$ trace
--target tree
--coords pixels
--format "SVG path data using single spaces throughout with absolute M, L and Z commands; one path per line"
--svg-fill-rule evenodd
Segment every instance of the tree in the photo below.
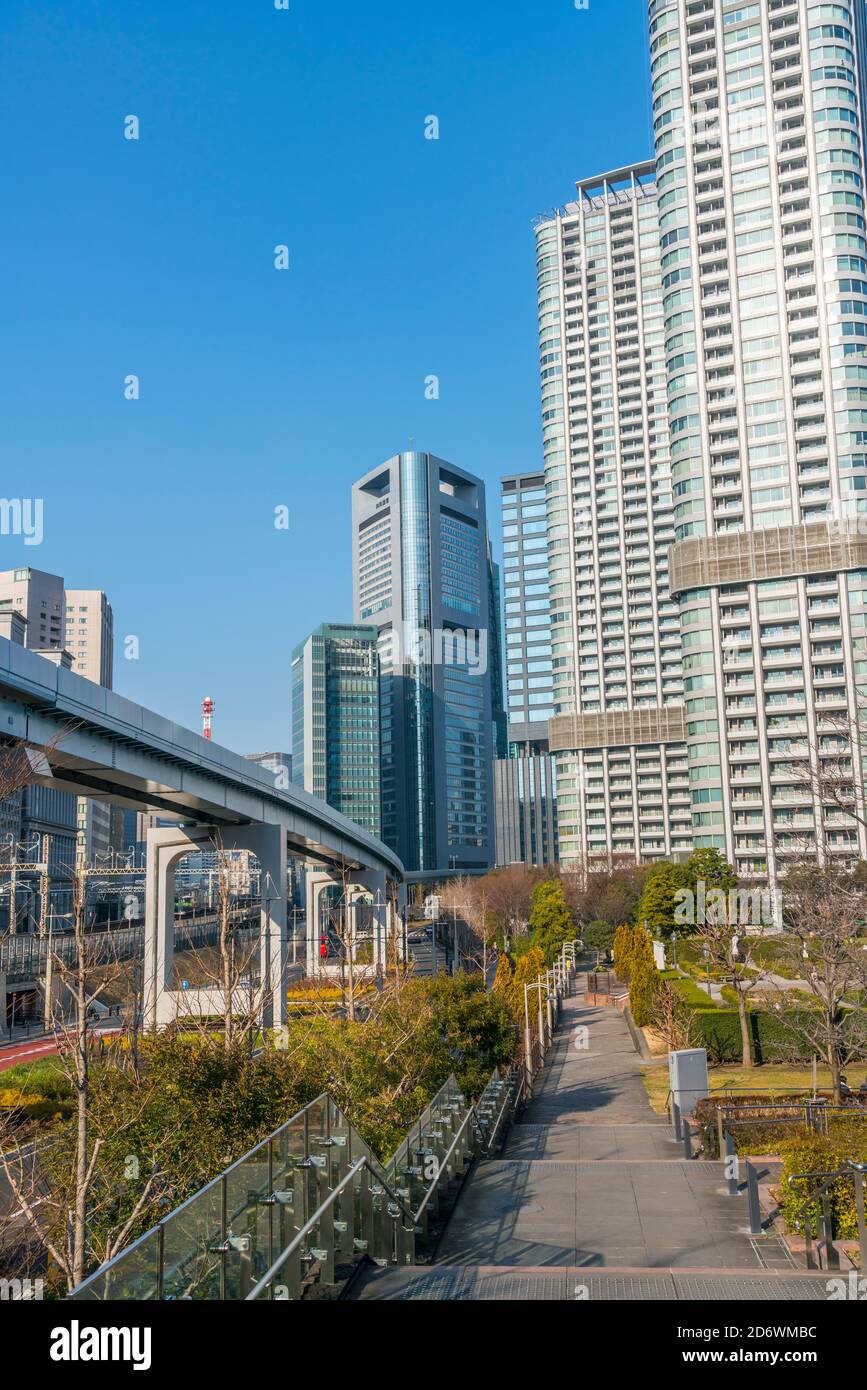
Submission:
M 654 865 L 647 876 L 637 912 L 637 922 L 639 926 L 645 926 L 652 937 L 669 938 L 674 930 L 683 931 L 683 924 L 675 915 L 685 889 L 692 889 L 693 881 L 686 866 L 663 861 Z
M 651 1002 L 650 1025 L 662 1038 L 670 1051 L 689 1049 L 695 1045 L 695 1013 L 671 980 L 657 978 Z
M 723 974 L 727 982 L 735 990 L 742 1045 L 742 1065 L 747 1068 L 754 1066 L 747 1008 L 749 994 L 763 982 L 764 973 L 755 956 L 755 950 L 763 935 L 761 928 L 755 935 L 747 936 L 743 926 L 730 920 L 728 912 L 717 912 L 709 907 L 698 927 L 698 935 L 702 942 L 708 965 L 715 971 Z
M 538 945 L 542 951 L 546 964 L 551 964 L 561 949 L 564 943 L 573 939 L 575 934 L 574 922 L 566 900 L 562 884 L 559 879 L 551 879 L 538 884 L 534 890 L 530 918 L 534 944 Z
M 632 919 L 636 911 L 648 871 L 647 866 L 623 865 L 608 871 L 594 871 L 588 874 L 582 887 L 577 887 L 570 875 L 563 882 L 571 886 L 571 891 L 567 888 L 567 899 L 576 921 L 584 924 L 595 921 L 603 921 L 616 928 L 621 922 Z
M 538 872 L 515 866 L 509 866 L 486 875 L 483 881 L 486 889 L 489 910 L 494 920 L 505 950 L 509 950 L 514 937 L 527 933 L 534 886 L 538 879 Z
M 491 989 L 492 993 L 502 997 L 508 1001 L 511 992 L 514 973 L 514 969 L 510 957 L 504 953 L 499 959 Z
M 469 929 L 472 940 L 470 946 L 471 956 L 487 980 L 489 956 L 496 951 L 497 922 L 490 909 L 489 885 L 487 876 L 480 879 L 467 876 L 461 876 L 448 882 L 445 886 L 441 895 L 442 907 L 454 914 L 455 920 L 459 916 Z
M 686 869 L 692 888 L 702 881 L 708 889 L 714 888 L 720 889 L 727 893 L 738 886 L 738 877 L 734 869 L 725 859 L 718 849 L 712 848 L 694 849 L 687 862 Z
M 613 953 L 614 970 L 618 979 L 628 983 L 630 975 L 635 929 L 628 923 L 623 923 L 617 929 L 615 933 Z
M 867 919 L 867 897 L 842 870 L 833 865 L 825 868 L 811 860 L 791 867 L 786 880 L 784 916 L 787 933 L 778 939 L 783 956 L 802 978 L 812 1000 L 812 1008 L 792 1009 L 780 985 L 776 1007 L 784 1014 L 787 1024 L 824 1058 L 830 1069 L 835 1102 L 842 1100 L 841 1073 L 847 1054 L 857 1047 L 863 1056 L 865 1049 L 865 1011 L 855 1003 L 867 988 L 867 957 L 865 927 Z
M 54 1022 L 60 1053 L 76 1106 L 73 1121 L 46 1153 L 40 1152 L 39 1161 L 22 1164 L 19 1152 L 0 1153 L 0 1167 L 30 1230 L 32 1240 L 54 1261 L 71 1291 L 86 1275 L 93 1223 L 102 1207 L 113 1203 L 100 1181 L 101 1156 L 107 1140 L 104 1133 L 93 1136 L 91 1108 L 94 1056 L 100 1040 L 93 1035 L 94 1005 L 123 969 L 117 959 L 106 960 L 99 941 L 94 945 L 88 933 L 88 887 L 91 870 L 77 863 L 70 871 L 72 896 L 72 951 L 67 955 L 51 947 L 52 974 L 61 986 L 61 1014 L 71 1015 L 71 1027 Z M 108 1259 L 122 1247 L 161 1181 L 158 1167 L 154 1166 L 138 1187 L 130 1210 L 110 1228 L 107 1237 Z
M 629 995 L 630 1009 L 636 1026 L 642 1027 L 650 1024 L 652 1020 L 654 995 L 658 981 L 658 972 L 654 961 L 652 943 L 649 933 L 642 927 L 636 927 L 634 931 L 630 964 Z
M 589 949 L 604 952 L 610 951 L 614 945 L 616 934 L 616 927 L 603 920 L 591 922 L 584 928 L 583 935 L 584 945 Z
M 506 994 L 507 1002 L 515 1018 L 523 1022 L 525 1007 L 524 1001 L 525 993 L 524 987 L 537 981 L 539 976 L 546 969 L 543 953 L 536 945 L 518 957 L 510 985 Z

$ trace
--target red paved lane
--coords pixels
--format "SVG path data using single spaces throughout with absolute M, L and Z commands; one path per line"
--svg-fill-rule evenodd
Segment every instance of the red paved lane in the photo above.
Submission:
M 42 1057 L 56 1054 L 60 1048 L 60 1041 L 56 1038 L 26 1040 L 0 1048 L 0 1073 L 20 1063 L 35 1061 Z M 96 1030 L 91 1033 L 92 1038 L 99 1036 L 118 1033 L 120 1029 L 116 1028 Z

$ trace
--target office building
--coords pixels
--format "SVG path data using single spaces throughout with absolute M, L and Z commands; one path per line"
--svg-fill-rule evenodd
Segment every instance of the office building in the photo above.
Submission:
M 0 572 L 0 611 L 17 612 L 25 622 L 24 645 L 33 651 L 60 650 L 64 648 L 64 589 L 61 577 L 28 567 Z
M 494 842 L 491 808 L 495 719 L 491 691 L 490 653 L 496 585 L 489 558 L 484 485 L 477 477 L 428 453 L 405 452 L 374 468 L 354 485 L 352 494 L 354 613 L 357 622 L 376 624 L 379 633 L 381 662 L 382 839 L 399 855 L 408 871 L 422 875 L 485 871 L 493 862 Z
M 359 625 L 321 624 L 292 654 L 293 781 L 378 837 L 381 829 L 379 668 L 376 627 Z
M 745 877 L 777 879 L 791 857 L 814 851 L 848 861 L 867 856 L 866 829 L 838 808 L 822 807 L 807 769 L 821 754 L 839 755 L 847 730 L 847 714 L 860 708 L 867 633 L 867 250 L 864 197 L 865 15 L 863 0 L 821 5 L 799 0 L 693 4 L 659 0 L 650 7 L 653 103 L 662 257 L 662 330 L 667 345 L 674 535 L 669 584 L 678 601 L 682 633 L 686 732 L 695 843 L 719 848 Z M 863 767 L 854 759 L 854 794 L 864 816 Z
M 109 689 L 113 687 L 113 615 L 111 606 L 104 592 L 99 590 L 66 589 L 64 593 L 65 629 L 65 645 L 72 659 L 72 669 L 78 674 Z
M 504 615 L 507 705 L 510 742 L 547 744 L 547 722 L 554 714 L 545 488 L 544 472 L 538 471 L 501 478 L 501 512 L 503 537 Z
M 512 756 L 494 761 L 494 812 L 496 832 L 496 867 L 522 865 L 526 867 L 538 867 L 558 862 L 555 762 L 548 752 L 531 752 L 524 745 L 513 749 Z
M 59 665 L 110 689 L 113 675 L 113 612 L 104 592 L 97 590 L 65 589 L 62 577 L 28 567 L 0 572 L 0 618 L 14 623 L 16 613 L 23 627 L 1 632 Z M 51 833 L 59 835 L 57 863 L 65 863 L 67 831 L 73 829 L 77 842 L 78 862 L 93 862 L 96 856 L 106 857 L 117 845 L 119 818 L 109 805 L 84 797 L 68 799 L 68 794 L 45 816 L 41 809 L 43 803 L 35 788 L 22 802 L 21 835 L 28 840 L 41 833 L 44 825 L 54 826 Z
M 577 199 L 539 223 L 536 230 L 548 574 L 535 600 L 550 627 L 551 681 L 535 689 L 525 677 L 526 701 L 515 707 L 531 715 L 530 695 L 538 690 L 548 701 L 550 750 L 556 757 L 557 827 L 560 861 L 568 868 L 669 858 L 692 847 L 678 610 L 668 591 L 668 550 L 673 538 L 657 188 L 652 165 L 642 164 L 577 183 Z M 521 543 L 521 625 L 526 632 L 527 576 L 543 571 L 528 569 L 527 541 L 533 537 L 527 485 L 522 485 L 511 522 Z
M 495 862 L 498 867 L 521 863 L 529 867 L 557 862 L 558 852 L 556 825 L 556 767 L 548 748 L 548 720 L 553 714 L 553 674 L 549 601 L 545 485 L 544 472 L 538 469 L 500 479 L 503 541 L 503 625 L 505 637 L 507 744 L 495 759 L 493 772 L 496 839 Z

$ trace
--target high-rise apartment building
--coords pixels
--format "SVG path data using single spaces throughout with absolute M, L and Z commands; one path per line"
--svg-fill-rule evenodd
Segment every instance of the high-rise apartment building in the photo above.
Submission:
M 551 752 L 556 755 L 559 855 L 566 866 L 666 858 L 691 848 L 692 826 L 685 736 L 678 609 L 668 590 L 668 549 L 673 539 L 657 190 L 652 165 L 643 164 L 577 183 L 577 199 L 536 227 L 541 367 L 550 639 L 552 682 L 545 688 L 554 711 L 549 726 Z
M 12 570 L 0 572 L 0 610 L 9 610 L 19 613 L 25 621 L 24 645 L 33 651 L 60 650 L 64 648 L 64 585 L 61 577 L 28 567 L 20 567 Z
M 494 861 L 491 793 L 495 719 L 491 693 L 491 639 L 498 637 L 486 523 L 485 490 L 480 478 L 424 452 L 409 452 L 393 457 L 361 478 L 353 487 L 353 567 L 355 620 L 378 625 L 381 659 L 382 837 L 411 872 L 430 874 L 484 870 Z
M 26 567 L 0 573 L 0 612 L 18 613 L 24 621 L 23 642 L 26 647 L 51 657 L 65 668 L 110 689 L 113 682 L 113 623 L 111 606 L 102 590 L 65 589 L 62 577 Z M 109 804 L 87 798 L 55 793 L 53 798 L 43 798 L 36 786 L 24 797 L 21 833 L 26 840 L 37 834 L 50 833 L 58 839 L 58 855 L 62 839 L 64 846 L 71 830 L 76 839 L 78 860 L 90 862 L 98 855 L 107 855 L 117 844 L 120 823 Z M 42 803 L 51 802 L 51 811 L 43 814 Z M 61 856 L 66 863 L 66 848 Z
M 807 767 L 839 752 L 848 714 L 859 708 L 867 639 L 867 253 L 865 233 L 865 8 L 863 0 L 654 1 L 649 10 L 662 283 L 675 541 L 670 557 L 670 588 L 678 602 L 683 645 L 685 720 L 695 843 L 722 849 L 744 876 L 777 878 L 789 856 L 811 851 L 852 858 L 867 856 L 865 829 L 842 811 L 823 806 Z M 857 755 L 852 769 L 855 794 L 863 816 L 863 767 Z
M 375 626 L 323 624 L 295 649 L 292 657 L 293 781 L 378 837 L 381 831 L 379 661 Z
M 113 687 L 113 611 L 104 592 L 99 590 L 65 589 L 64 644 L 72 659 L 72 670 L 88 679 L 109 689 Z

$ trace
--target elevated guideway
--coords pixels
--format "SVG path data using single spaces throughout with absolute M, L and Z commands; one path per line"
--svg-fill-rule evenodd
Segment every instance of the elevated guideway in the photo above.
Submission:
M 374 905 L 374 966 L 381 969 L 391 943 L 403 941 L 399 923 L 406 903 L 403 865 L 385 844 L 323 802 L 294 786 L 283 786 L 271 771 L 4 638 L 0 638 L 0 738 L 24 744 L 36 754 L 33 782 L 169 818 L 173 825 L 149 830 L 145 900 L 145 1021 L 148 1028 L 164 1027 L 176 1017 L 181 1001 L 172 983 L 175 868 L 185 854 L 217 849 L 247 851 L 258 858 L 263 886 L 260 917 L 263 1027 L 279 1027 L 286 1021 L 285 988 L 288 977 L 286 895 L 288 855 L 308 864 L 306 969 L 321 974 L 319 943 L 320 899 L 335 886 L 346 899 L 366 895 Z M 212 1013 L 216 1001 L 204 992 L 187 991 L 183 1009 Z M 352 928 L 348 950 L 357 950 Z

